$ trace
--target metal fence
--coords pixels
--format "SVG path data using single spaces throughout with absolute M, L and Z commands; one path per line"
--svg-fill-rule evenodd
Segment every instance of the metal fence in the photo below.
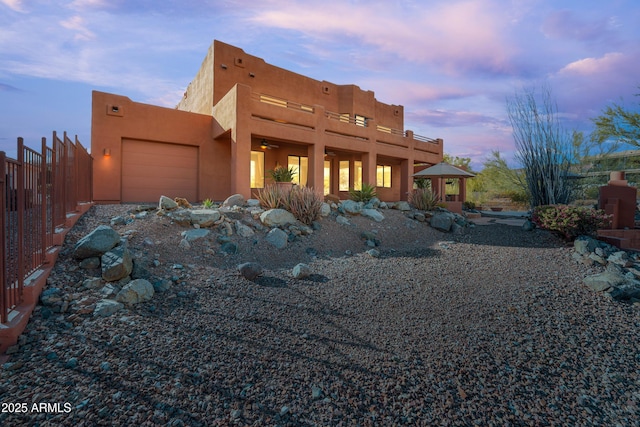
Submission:
M 23 301 L 24 280 L 46 263 L 46 253 L 53 245 L 56 229 L 65 225 L 67 213 L 76 211 L 78 204 L 92 201 L 92 157 L 76 138 L 74 143 L 64 132 L 62 139 L 53 131 L 52 145 L 48 148 L 46 138 L 42 138 L 42 144 L 39 152 L 24 145 L 23 138 L 17 138 L 17 159 L 8 158 L 4 152 L 0 151 L 0 205 L 3 209 L 0 218 L 0 239 L 3 243 L 3 250 L 0 256 L 0 323 L 6 323 L 12 310 Z

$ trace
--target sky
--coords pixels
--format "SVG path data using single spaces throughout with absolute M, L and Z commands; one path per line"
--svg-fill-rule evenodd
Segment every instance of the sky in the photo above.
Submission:
M 72 0 L 66 1 L 0 0 L 0 149 L 14 158 L 17 136 L 23 136 L 28 147 L 39 148 L 43 136 L 50 142 L 52 131 L 77 136 L 85 147 L 90 147 L 92 89 L 127 96 L 134 101 L 174 108 L 199 68 L 214 38 L 238 47 L 270 64 L 319 80 L 355 85 L 374 92 L 380 102 L 404 105 L 406 129 L 423 136 L 444 139 L 444 153 L 471 158 L 476 171 L 495 149 L 513 163 L 515 147 L 505 101 L 522 91 L 549 87 L 564 129 L 592 132 L 592 120 L 614 102 L 637 111 L 640 100 L 635 96 L 640 90 L 640 3 L 636 0 L 293 0 Z

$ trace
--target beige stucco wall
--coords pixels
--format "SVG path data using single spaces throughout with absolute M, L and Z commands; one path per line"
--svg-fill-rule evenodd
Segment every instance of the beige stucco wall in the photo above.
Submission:
M 211 115 L 213 104 L 214 80 L 214 45 L 212 44 L 209 48 L 207 53 L 196 76 L 186 89 L 182 98 L 176 107 L 176 109 L 202 114 Z

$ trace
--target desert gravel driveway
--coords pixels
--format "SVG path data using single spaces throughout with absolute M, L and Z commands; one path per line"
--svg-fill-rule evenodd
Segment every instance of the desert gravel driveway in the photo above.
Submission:
M 104 318 L 45 312 L 38 306 L 16 353 L 0 369 L 1 425 L 77 426 L 116 425 L 220 426 L 231 425 L 270 426 L 559 426 L 640 426 L 640 310 L 589 291 L 580 282 L 589 271 L 573 262 L 570 248 L 543 231 L 523 232 L 519 227 L 497 224 L 475 227 L 460 237 L 433 231 L 425 224 L 407 226 L 406 218 L 388 215 L 391 226 L 381 243 L 379 259 L 367 255 L 360 240 L 348 252 L 336 242 L 344 229 L 326 218 L 321 230 L 270 264 L 265 254 L 246 252 L 237 256 L 201 255 L 197 247 L 182 256 L 173 244 L 161 243 L 147 250 L 131 241 L 139 256 L 155 256 L 175 281 L 170 291 L 155 295 L 153 300 Z M 82 278 L 65 250 L 49 283 L 62 288 L 76 301 L 85 295 L 76 285 Z M 65 243 L 70 248 L 81 233 L 107 220 L 115 212 L 94 208 Z M 263 264 L 266 273 L 254 282 L 243 279 L 231 265 L 254 258 Z M 301 261 L 308 263 L 314 274 L 305 280 L 292 279 L 289 266 Z M 31 411 L 34 402 L 60 403 L 61 411 Z M 28 403 L 29 411 L 20 413 L 4 410 L 6 403 Z M 406 241 L 420 235 L 419 245 L 393 244 L 392 234 Z M 179 268 L 163 254 L 163 250 L 184 257 Z M 172 227 L 157 225 L 170 236 Z M 362 222 L 353 227 L 365 228 L 372 225 Z

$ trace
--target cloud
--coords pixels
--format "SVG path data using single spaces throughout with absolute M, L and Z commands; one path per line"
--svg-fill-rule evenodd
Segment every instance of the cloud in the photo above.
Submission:
M 17 12 L 25 12 L 25 11 L 22 0 L 0 0 L 0 4 L 1 3 L 13 10 Z
M 87 28 L 85 19 L 78 15 L 76 15 L 68 19 L 59 22 L 61 26 L 76 33 L 74 37 L 77 40 L 90 40 L 95 38 L 97 36 Z
M 509 56 L 512 49 L 504 33 L 508 27 L 501 12 L 491 0 L 448 2 L 433 2 L 429 5 L 405 3 L 389 2 L 372 2 L 365 8 L 353 3 L 334 0 L 309 4 L 305 2 L 269 2 L 266 7 L 256 9 L 251 21 L 264 26 L 299 32 L 309 35 L 319 44 L 329 42 L 334 45 L 333 54 L 337 51 L 367 55 L 386 55 L 397 58 L 393 61 L 398 66 L 397 57 L 407 62 L 440 67 L 441 71 L 455 74 L 472 70 L 502 73 L 510 71 Z
M 621 67 L 626 68 L 625 64 L 626 56 L 619 52 L 606 53 L 602 58 L 585 58 L 571 63 L 567 65 L 559 71 L 559 74 L 576 75 L 586 75 L 607 74 Z

